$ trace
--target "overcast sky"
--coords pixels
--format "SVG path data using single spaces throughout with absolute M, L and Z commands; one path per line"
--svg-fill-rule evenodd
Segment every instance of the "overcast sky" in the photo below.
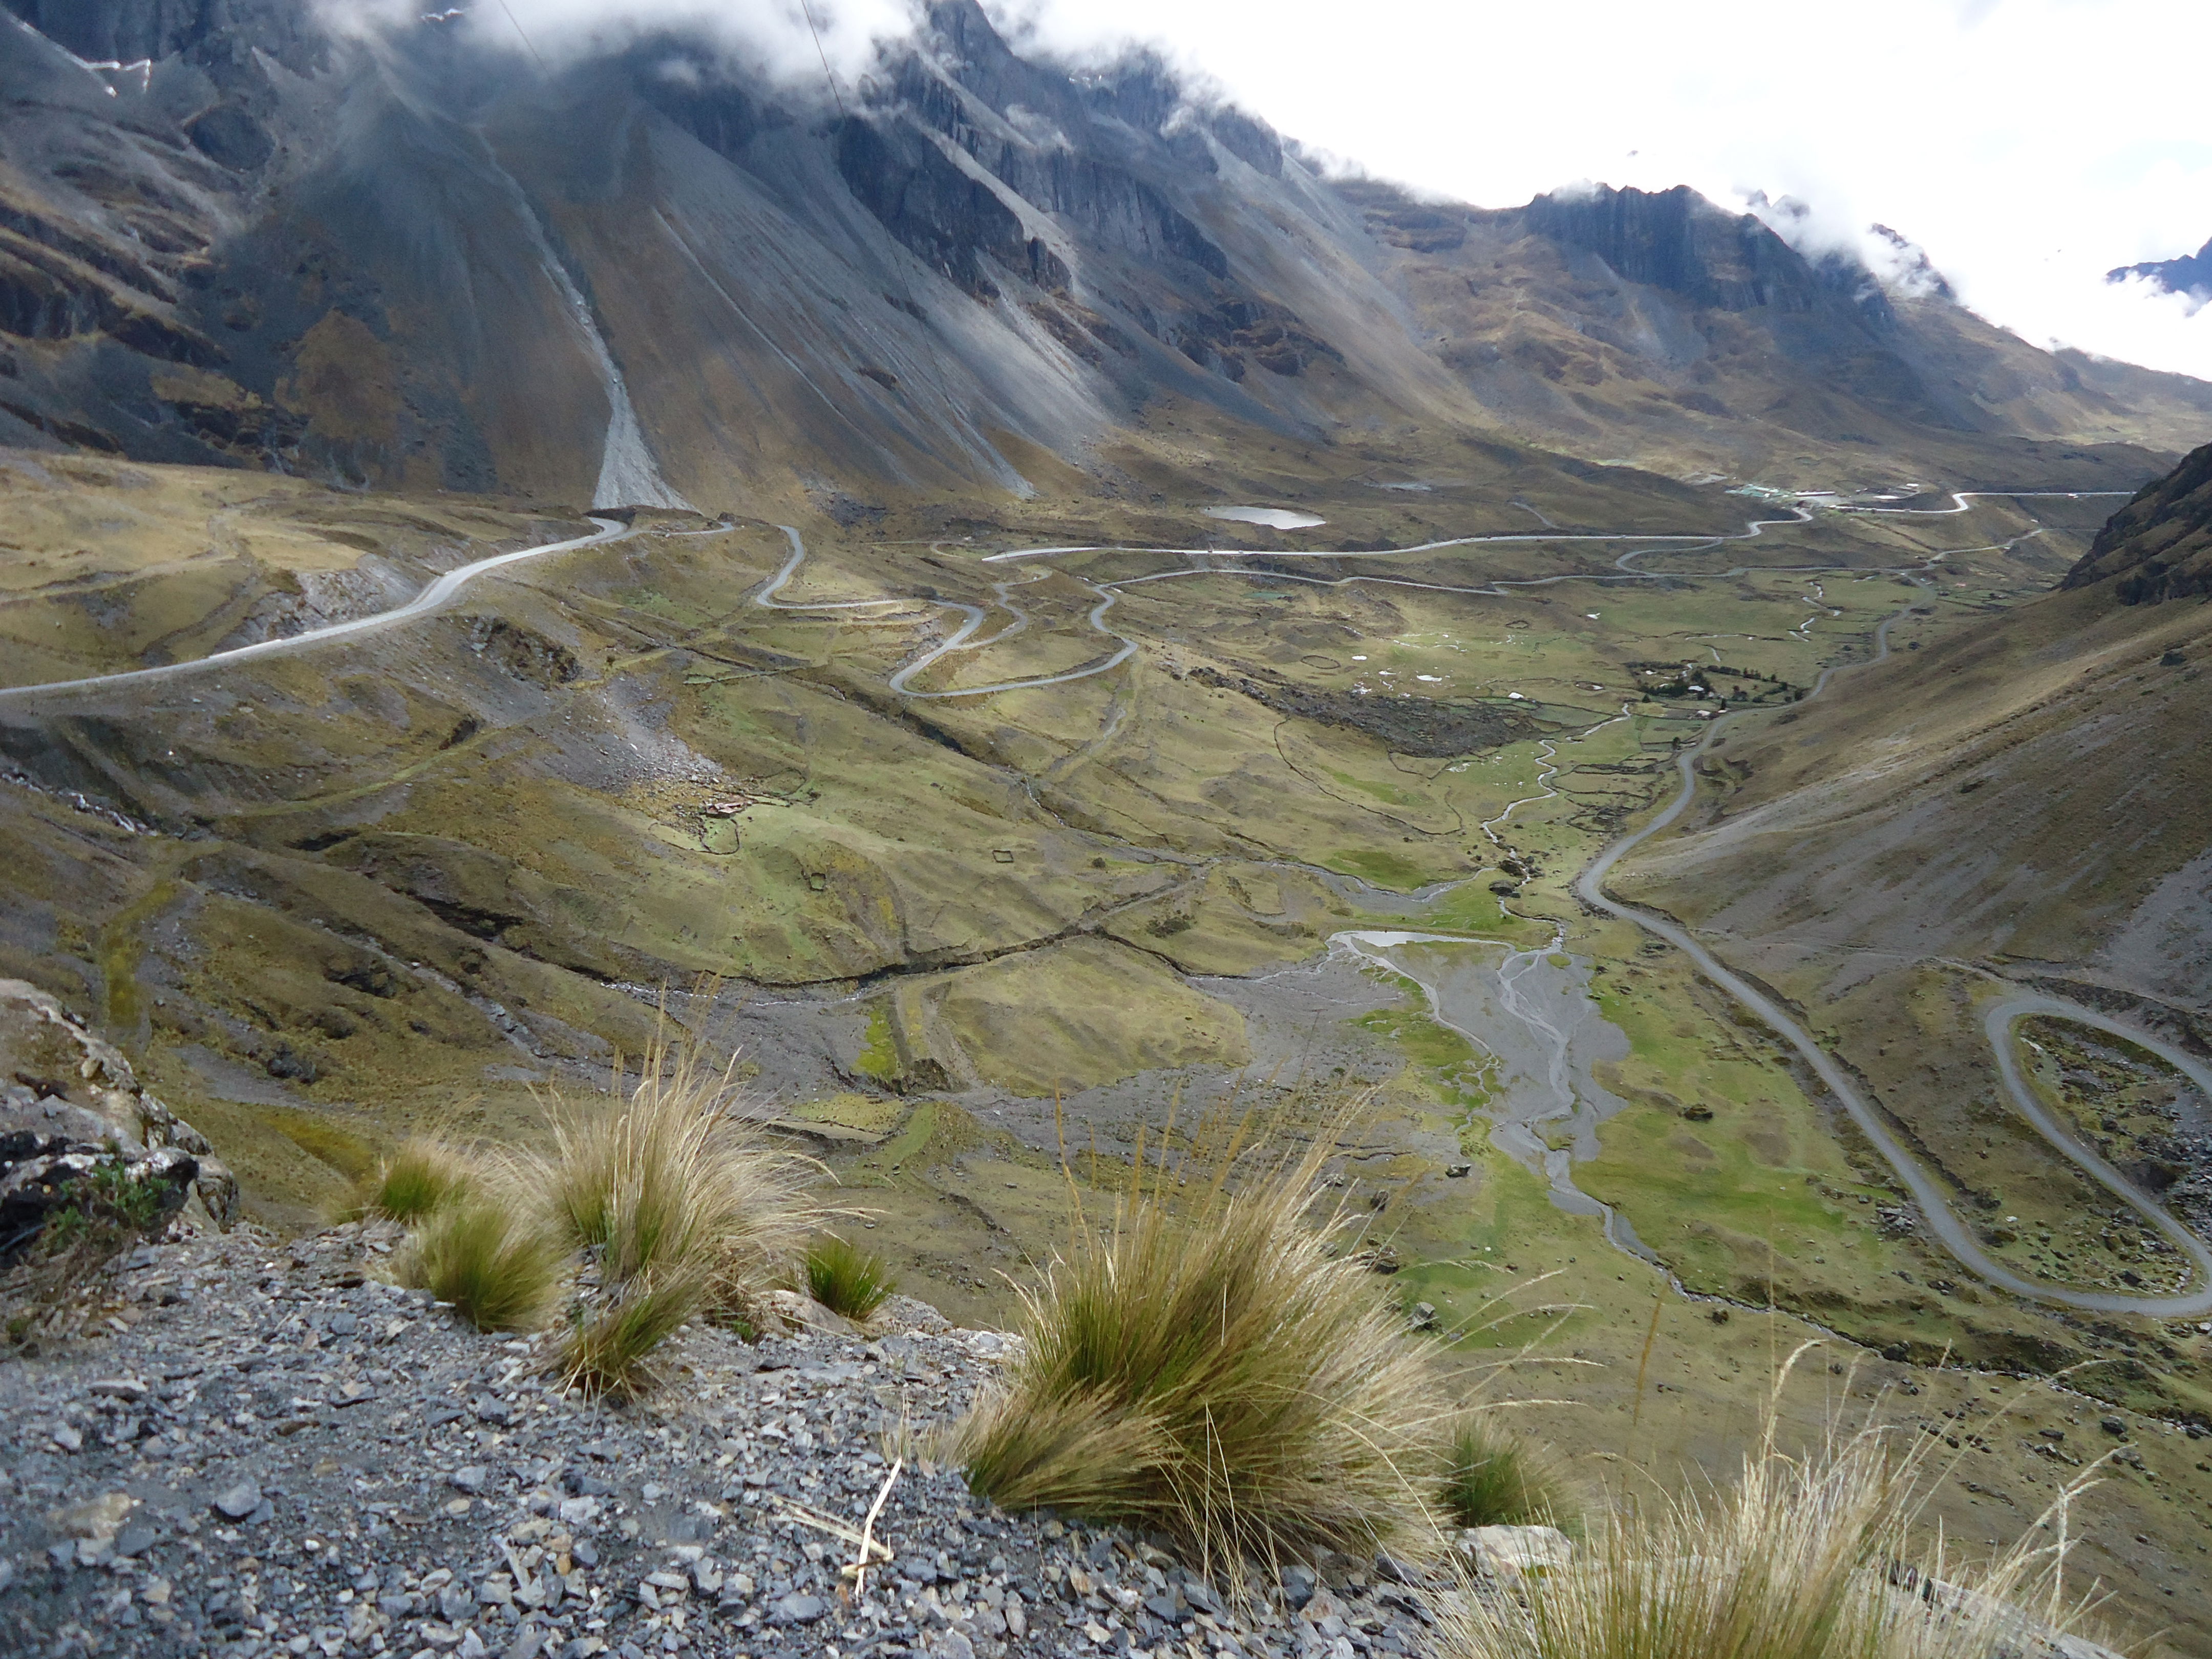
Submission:
M 2102 280 L 2110 268 L 2193 252 L 2212 237 L 2212 118 L 2204 91 L 2212 55 L 2211 0 L 983 0 L 994 15 L 1057 52 L 1103 55 L 1145 41 L 1307 144 L 1424 191 L 1499 207 L 1578 179 L 1662 188 L 1685 182 L 1732 206 L 1754 191 L 1807 203 L 1817 234 L 1854 241 L 1875 221 L 1920 242 L 1970 306 L 2025 336 L 2212 379 L 2212 307 Z M 685 22 L 722 33 L 751 58 L 818 92 L 822 59 L 799 0 L 503 0 L 474 9 L 487 40 L 510 43 L 518 19 L 547 50 L 581 50 L 647 22 Z M 811 0 L 827 57 L 848 77 L 864 67 L 872 38 L 903 31 L 919 0 Z M 325 0 L 413 19 L 417 0 Z
M 1753 191 L 1800 198 L 1838 238 L 1877 220 L 1919 241 L 1974 308 L 2025 335 L 2212 379 L 2212 308 L 2103 283 L 2109 268 L 2195 251 L 2212 237 L 2212 113 L 2204 88 L 2212 56 L 2212 0 L 1015 0 L 998 11 L 1031 18 L 1040 39 L 1064 49 L 1098 51 L 1130 38 L 1150 40 L 1289 134 L 1399 181 L 1488 206 L 1509 205 L 1572 179 L 1661 188 L 1686 182 L 1730 204 Z

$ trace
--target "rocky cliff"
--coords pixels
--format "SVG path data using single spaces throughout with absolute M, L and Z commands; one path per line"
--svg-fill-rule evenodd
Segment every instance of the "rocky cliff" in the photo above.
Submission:
M 2063 581 L 2063 587 L 2078 588 L 2110 581 L 2112 592 L 2124 604 L 2133 605 L 2212 593 L 2212 444 L 2191 453 L 2172 472 L 2148 485 L 2110 520 Z

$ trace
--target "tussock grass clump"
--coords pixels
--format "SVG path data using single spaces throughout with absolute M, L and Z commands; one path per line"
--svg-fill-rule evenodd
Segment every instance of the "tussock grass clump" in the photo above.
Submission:
M 1554 1460 L 1538 1447 L 1497 1425 L 1490 1412 L 1477 1409 L 1462 1413 L 1451 1422 L 1437 1503 L 1446 1519 L 1462 1528 L 1498 1525 L 1559 1524 L 1571 1508 Z
M 466 1152 L 434 1137 L 411 1137 L 354 1184 L 337 1212 L 337 1218 L 347 1221 L 377 1215 L 410 1226 L 475 1189 L 480 1184 L 476 1163 Z
M 1388 1543 L 1417 1552 L 1435 1534 L 1422 1489 L 1442 1409 L 1431 1373 L 1384 1292 L 1358 1263 L 1329 1249 L 1334 1225 L 1310 1225 L 1306 1213 L 1334 1141 L 1322 1140 L 1298 1158 L 1279 1158 L 1231 1192 L 1232 1144 L 1179 1215 L 1164 1155 L 1148 1179 L 1141 1143 L 1110 1222 L 1100 1225 L 1075 1204 L 1070 1244 L 1025 1297 L 1024 1346 L 1005 1389 L 953 1429 L 945 1446 L 975 1492 L 1010 1509 L 1052 1508 L 1089 1520 L 1157 1527 L 1240 1588 L 1250 1563 L 1273 1567 L 1285 1555 L 1324 1545 L 1361 1554 Z
M 526 1206 L 479 1191 L 433 1209 L 414 1234 L 402 1271 L 409 1282 L 427 1289 L 481 1330 L 522 1330 L 540 1326 L 556 1299 L 566 1261 L 558 1242 Z
M 551 1100 L 553 1151 L 523 1165 L 524 1178 L 540 1197 L 548 1223 L 571 1249 L 583 1252 L 597 1290 L 583 1298 L 560 1362 L 572 1383 L 593 1393 L 635 1394 L 650 1382 L 649 1356 L 682 1323 L 700 1316 L 741 1316 L 757 1293 L 788 1275 L 804 1240 L 825 1213 L 809 1189 L 819 1170 L 811 1160 L 774 1148 L 738 1112 L 738 1091 L 729 1075 L 701 1065 L 692 1052 L 657 1044 L 647 1053 L 641 1079 L 627 1096 L 591 1103 Z
M 883 1258 L 836 1235 L 826 1235 L 808 1246 L 804 1261 L 805 1287 L 817 1303 L 849 1319 L 865 1322 L 896 1290 L 896 1281 Z
M 2033 1589 L 2049 1623 L 2062 1628 L 2081 1607 L 2059 1605 L 2057 1554 L 2024 1542 L 1970 1574 L 1942 1560 L 1939 1541 L 1932 1565 L 1917 1568 L 1918 1520 L 1928 1492 L 1923 1444 L 1899 1454 L 1890 1431 L 1873 1426 L 1793 1456 L 1777 1448 L 1772 1404 L 1763 1439 L 1747 1453 L 1741 1482 L 1731 1492 L 1650 1499 L 1590 1522 L 1572 1562 L 1523 1581 L 1525 1608 L 1509 1597 L 1440 1597 L 1437 1606 L 1439 1659 L 1981 1659 L 2016 1647 L 2029 1625 L 2014 1605 Z
M 702 1309 L 708 1293 L 708 1279 L 696 1265 L 660 1266 L 629 1279 L 593 1303 L 579 1304 L 576 1321 L 562 1343 L 559 1362 L 565 1382 L 593 1396 L 637 1397 L 658 1380 L 651 1362 L 653 1352 Z

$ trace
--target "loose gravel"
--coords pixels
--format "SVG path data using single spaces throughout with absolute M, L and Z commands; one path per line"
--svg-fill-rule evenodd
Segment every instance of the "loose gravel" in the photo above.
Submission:
M 105 1334 L 51 1356 L 0 1365 L 0 1412 L 14 1446 L 0 1480 L 0 1649 L 38 1655 L 395 1655 L 408 1659 L 579 1659 L 592 1654 L 999 1659 L 1015 1655 L 1356 1659 L 1425 1650 L 1424 1605 L 1396 1563 L 1329 1558 L 1291 1568 L 1266 1600 L 1240 1609 L 1145 1537 L 1002 1512 L 970 1494 L 956 1473 L 887 1464 L 915 1433 L 961 1413 L 1014 1349 L 1008 1336 L 954 1328 L 925 1304 L 898 1297 L 863 1332 L 805 1330 L 749 1344 L 719 1328 L 691 1328 L 669 1346 L 663 1386 L 639 1404 L 617 1408 L 563 1392 L 545 1369 L 546 1340 L 485 1336 L 383 1277 L 396 1231 L 355 1224 L 286 1243 L 254 1230 L 176 1236 L 117 1263 Z M 879 1499 L 872 1534 L 889 1552 L 856 1583 L 858 1536 Z

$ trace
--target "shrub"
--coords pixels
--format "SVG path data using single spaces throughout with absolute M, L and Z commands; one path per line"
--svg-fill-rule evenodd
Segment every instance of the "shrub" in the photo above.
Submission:
M 1445 1516 L 1462 1528 L 1495 1525 L 1557 1524 L 1568 1508 L 1551 1460 L 1527 1442 L 1496 1426 L 1487 1411 L 1465 1411 L 1453 1420 L 1445 1450 L 1438 1504 Z
M 418 1136 L 410 1139 L 354 1185 L 337 1214 L 342 1220 L 378 1215 L 411 1226 L 474 1188 L 478 1175 L 468 1154 L 436 1139 Z
M 1741 1483 L 1730 1492 L 1651 1500 L 1592 1522 L 1573 1561 L 1524 1580 L 1525 1608 L 1509 1597 L 1458 1595 L 1436 1599 L 1439 1659 L 1980 1659 L 2016 1645 L 2027 1623 L 2008 1603 L 2057 1565 L 2051 1555 L 2021 1543 L 1972 1576 L 1972 1584 L 1938 1557 L 1928 1571 L 1911 1567 L 1922 1502 L 1923 1445 L 1898 1455 L 1887 1432 L 1874 1426 L 1793 1457 L 1776 1449 L 1771 1406 L 1765 1437 L 1746 1456 Z
M 814 1300 L 851 1320 L 866 1321 L 896 1290 L 897 1282 L 881 1257 L 835 1235 L 827 1235 L 808 1247 L 804 1261 L 805 1286 Z
M 481 1330 L 532 1329 L 543 1322 L 555 1298 L 565 1264 L 561 1246 L 528 1207 L 515 1202 L 503 1206 L 493 1194 L 476 1192 L 434 1208 L 416 1231 L 402 1267 L 408 1283 L 426 1288 Z
M 81 1293 L 106 1264 L 162 1225 L 184 1198 L 183 1189 L 116 1163 L 98 1166 L 74 1185 L 66 1201 L 29 1231 L 0 1242 L 0 1348 L 35 1352 L 42 1337 L 76 1325 L 90 1310 Z
M 1298 1159 L 1278 1158 L 1237 1193 L 1228 1189 L 1233 1156 L 1225 1152 L 1186 1218 L 1170 1214 L 1165 1157 L 1147 1184 L 1141 1146 L 1109 1224 L 1096 1224 L 1076 1203 L 1070 1246 L 1025 1297 L 1024 1346 L 1004 1392 L 981 1403 L 948 1437 L 946 1451 L 965 1467 L 970 1488 L 1012 1510 L 1050 1506 L 1088 1520 L 1158 1527 L 1241 1589 L 1250 1562 L 1273 1568 L 1285 1553 L 1324 1545 L 1361 1554 L 1389 1543 L 1419 1550 L 1434 1532 L 1420 1488 L 1439 1413 L 1430 1372 L 1384 1292 L 1358 1263 L 1329 1249 L 1334 1226 L 1310 1226 L 1305 1213 L 1334 1141 L 1320 1141 Z
M 824 1212 L 807 1191 L 819 1168 L 808 1159 L 773 1148 L 738 1112 L 737 1091 L 726 1076 L 700 1066 L 690 1053 L 656 1046 L 628 1100 L 585 1106 L 553 1102 L 555 1153 L 543 1166 L 544 1184 L 556 1223 L 581 1248 L 599 1253 L 603 1279 L 611 1285 L 658 1266 L 706 1260 L 718 1285 L 739 1291 L 761 1289 L 781 1278 L 805 1237 Z

